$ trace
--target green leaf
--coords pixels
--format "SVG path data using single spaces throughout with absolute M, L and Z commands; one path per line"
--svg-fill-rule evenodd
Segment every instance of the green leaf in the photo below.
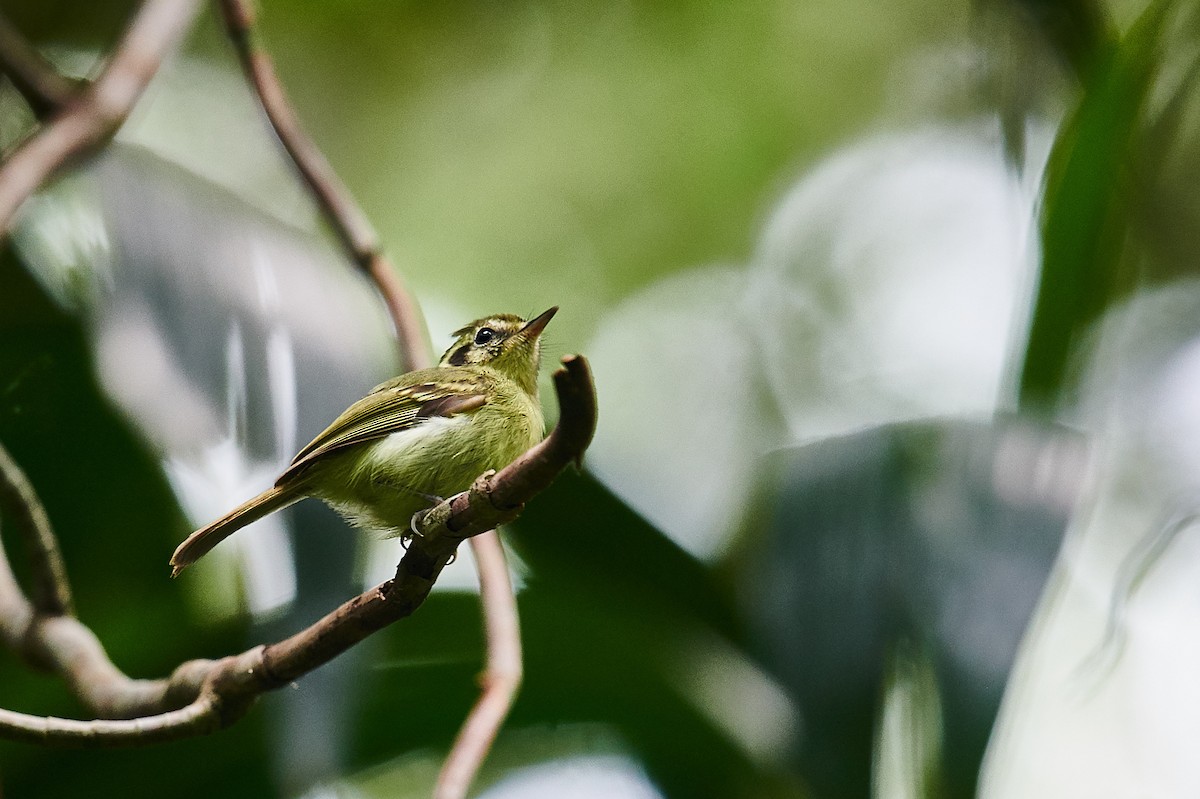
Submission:
M 1100 58 L 1077 109 L 1063 127 L 1051 153 L 1046 175 L 1041 224 L 1042 266 L 1040 282 L 1020 380 L 1021 406 L 1051 406 L 1064 387 L 1071 357 L 1088 327 L 1132 286 L 1132 276 L 1122 268 L 1131 194 L 1138 186 L 1138 175 L 1132 167 L 1136 139 L 1159 62 L 1159 43 L 1170 3 L 1153 2 L 1141 15 L 1127 34 Z

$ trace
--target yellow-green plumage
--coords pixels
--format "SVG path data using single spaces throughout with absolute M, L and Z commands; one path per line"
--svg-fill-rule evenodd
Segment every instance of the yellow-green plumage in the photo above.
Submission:
M 457 388 L 467 396 L 487 396 L 487 400 L 476 409 L 450 416 L 437 416 L 365 444 L 320 458 L 298 478 L 314 486 L 310 494 L 325 500 L 353 523 L 394 535 L 407 532 L 413 514 L 431 505 L 431 497 L 445 497 L 466 489 L 477 476 L 489 469 L 501 469 L 542 438 L 543 416 L 538 402 L 507 377 L 485 366 L 470 370 L 455 367 L 425 370 L 404 376 L 424 384 L 462 381 Z M 383 384 L 375 393 L 398 390 Z
M 509 314 L 483 318 L 457 331 L 455 344 L 444 354 L 438 367 L 407 373 L 384 383 L 352 405 L 297 455 L 275 486 L 188 537 L 171 558 L 174 575 L 235 531 L 259 518 L 309 496 L 323 499 L 353 523 L 392 535 L 405 533 L 413 516 L 441 498 L 466 490 L 477 476 L 488 469 L 501 469 L 542 438 L 543 420 L 537 392 L 541 332 L 557 309 L 553 308 L 529 322 Z

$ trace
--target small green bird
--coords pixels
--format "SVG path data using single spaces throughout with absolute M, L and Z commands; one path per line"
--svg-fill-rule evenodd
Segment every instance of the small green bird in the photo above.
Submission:
M 310 496 L 325 501 L 355 525 L 378 529 L 391 536 L 406 534 L 416 514 L 443 498 L 464 490 L 485 470 L 502 468 L 543 438 L 544 423 L 538 396 L 541 333 L 558 309 L 553 307 L 529 321 L 504 313 L 479 319 L 455 332 L 456 340 L 434 368 L 405 373 L 374 388 L 367 396 L 353 404 L 298 454 L 273 487 L 192 534 L 175 550 L 171 560 L 173 577 L 234 532 L 256 520 Z

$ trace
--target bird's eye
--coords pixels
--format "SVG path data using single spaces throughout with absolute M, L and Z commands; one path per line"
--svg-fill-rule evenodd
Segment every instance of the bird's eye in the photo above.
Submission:
M 494 339 L 496 335 L 494 330 L 485 327 L 480 329 L 475 335 L 474 342 L 477 345 L 483 345 Z

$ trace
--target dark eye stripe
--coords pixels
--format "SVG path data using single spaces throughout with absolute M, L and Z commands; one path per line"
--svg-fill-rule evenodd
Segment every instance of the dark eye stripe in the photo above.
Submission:
M 452 353 L 448 360 L 449 363 L 454 366 L 461 366 L 466 363 L 467 355 L 471 345 L 467 344 L 460 347 Z

